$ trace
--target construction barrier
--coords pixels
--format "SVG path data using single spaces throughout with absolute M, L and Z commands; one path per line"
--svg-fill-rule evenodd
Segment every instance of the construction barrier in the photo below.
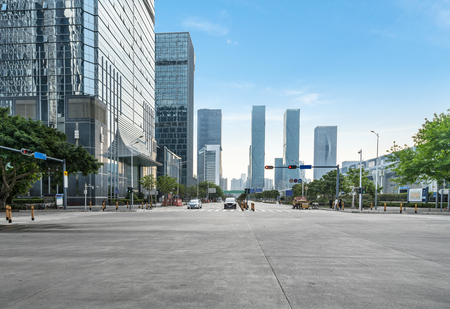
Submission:
M 255 211 L 255 207 L 254 203 L 251 203 L 251 210 L 254 211 Z
M 31 220 L 34 221 L 34 206 L 31 206 Z

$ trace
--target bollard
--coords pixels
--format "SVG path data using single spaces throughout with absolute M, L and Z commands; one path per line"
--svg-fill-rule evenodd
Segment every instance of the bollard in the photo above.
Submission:
M 152 209 L 152 202 L 150 202 L 150 209 Z
M 372 201 L 370 207 L 371 209 L 372 210 L 373 205 Z
M 384 212 L 386 212 L 386 203 L 384 203 Z
M 148 209 L 148 202 L 146 202 L 146 209 Z
M 344 210 L 345 206 L 345 202 L 342 202 L 342 210 Z
M 128 210 L 129 203 L 127 200 L 127 208 Z
M 417 213 L 417 204 L 415 204 L 415 213 Z
M 116 201 L 116 212 L 118 209 L 118 201 Z
M 8 208 L 8 222 L 11 223 L 12 223 L 12 210 L 11 206 L 7 206 Z
M 31 206 L 31 218 L 33 222 L 34 220 L 34 206 Z
M 144 209 L 144 202 L 142 202 L 142 209 Z
M 9 221 L 8 210 L 9 206 L 7 204 L 5 209 L 6 217 L 6 221 Z
M 104 201 L 101 203 L 103 204 L 103 208 L 102 211 L 105 211 L 106 206 L 106 202 Z
M 92 202 L 91 200 L 89 209 L 91 212 L 92 206 Z
M 254 203 L 251 203 L 251 210 L 254 211 L 255 211 L 255 207 Z
M 402 213 L 402 202 L 400 205 L 400 213 Z
M 244 204 L 245 203 L 241 202 L 241 210 L 244 211 Z

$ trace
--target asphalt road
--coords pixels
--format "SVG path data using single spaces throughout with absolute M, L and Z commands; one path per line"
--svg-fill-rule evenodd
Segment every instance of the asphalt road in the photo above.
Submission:
M 135 212 L 68 212 L 36 213 L 36 220 L 31 222 L 29 213 L 13 213 L 13 224 L 7 224 L 4 213 L 0 213 L 0 308 L 350 308 L 450 308 L 450 216 L 402 214 L 361 214 L 319 210 L 292 210 L 290 206 L 256 203 L 256 211 L 224 210 L 222 204 L 204 204 L 203 209 L 189 210 L 185 207 L 167 207 Z

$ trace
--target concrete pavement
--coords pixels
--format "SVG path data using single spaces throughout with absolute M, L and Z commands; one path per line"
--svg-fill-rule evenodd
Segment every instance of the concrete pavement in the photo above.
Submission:
M 34 222 L 26 221 L 27 214 L 20 214 L 15 223 L 8 225 L 3 217 L 0 223 L 0 269 L 2 276 L 0 283 L 0 307 L 8 308 L 271 308 L 450 308 L 450 265 L 449 216 L 437 216 L 398 214 L 379 216 L 315 210 L 292 210 L 290 206 L 256 203 L 256 211 L 223 210 L 223 204 L 204 204 L 201 210 L 189 210 L 184 207 L 164 207 L 133 212 L 82 212 L 38 213 Z

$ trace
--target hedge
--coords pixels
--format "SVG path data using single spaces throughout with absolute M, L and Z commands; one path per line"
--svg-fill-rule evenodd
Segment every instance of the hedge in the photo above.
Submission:
M 44 201 L 44 200 L 40 198 L 32 198 L 30 199 L 13 199 L 12 202 L 14 204 L 26 204 L 43 203 Z

